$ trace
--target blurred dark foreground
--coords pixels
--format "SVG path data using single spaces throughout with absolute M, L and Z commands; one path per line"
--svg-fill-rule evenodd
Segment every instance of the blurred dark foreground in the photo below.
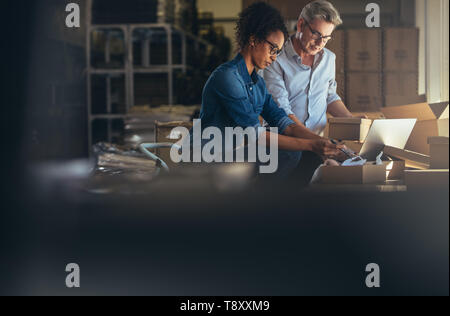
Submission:
M 10 295 L 168 295 L 184 296 L 235 295 L 241 296 L 316 295 L 448 295 L 449 232 L 448 191 L 410 192 L 378 192 L 369 188 L 362 190 L 300 189 L 295 183 L 255 182 L 245 180 L 245 168 L 189 167 L 153 179 L 131 178 L 129 174 L 94 176 L 88 172 L 91 162 L 82 161 L 69 164 L 41 166 L 30 173 L 23 190 L 7 208 L 3 243 L 0 293 Z M 377 262 L 381 271 L 381 289 L 368 289 L 365 284 L 365 266 Z M 78 263 L 81 271 L 81 288 L 67 289 L 65 266 L 70 263 Z

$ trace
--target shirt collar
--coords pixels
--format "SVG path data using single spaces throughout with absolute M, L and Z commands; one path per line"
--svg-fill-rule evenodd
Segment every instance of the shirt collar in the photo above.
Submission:
M 237 65 L 238 70 L 246 85 L 247 84 L 253 84 L 257 83 L 258 79 L 256 68 L 250 76 L 248 72 L 247 66 L 243 57 L 239 52 L 234 59 Z

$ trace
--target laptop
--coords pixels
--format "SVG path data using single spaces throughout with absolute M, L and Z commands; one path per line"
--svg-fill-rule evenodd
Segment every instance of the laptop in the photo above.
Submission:
M 416 123 L 417 119 L 380 119 L 374 121 L 371 127 L 359 154 L 361 157 L 370 161 L 374 161 L 379 154 L 383 150 L 385 146 L 389 146 L 401 149 L 404 149 L 409 138 Z

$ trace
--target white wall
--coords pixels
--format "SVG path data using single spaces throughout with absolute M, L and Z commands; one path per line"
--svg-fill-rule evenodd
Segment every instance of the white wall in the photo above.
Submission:
M 429 103 L 448 101 L 449 99 L 449 0 L 416 0 L 416 25 L 420 30 L 419 63 L 419 93 L 426 93 Z

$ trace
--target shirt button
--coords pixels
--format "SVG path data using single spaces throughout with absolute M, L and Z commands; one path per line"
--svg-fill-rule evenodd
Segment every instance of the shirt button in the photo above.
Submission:
M 251 92 L 253 89 L 251 86 L 250 88 Z

